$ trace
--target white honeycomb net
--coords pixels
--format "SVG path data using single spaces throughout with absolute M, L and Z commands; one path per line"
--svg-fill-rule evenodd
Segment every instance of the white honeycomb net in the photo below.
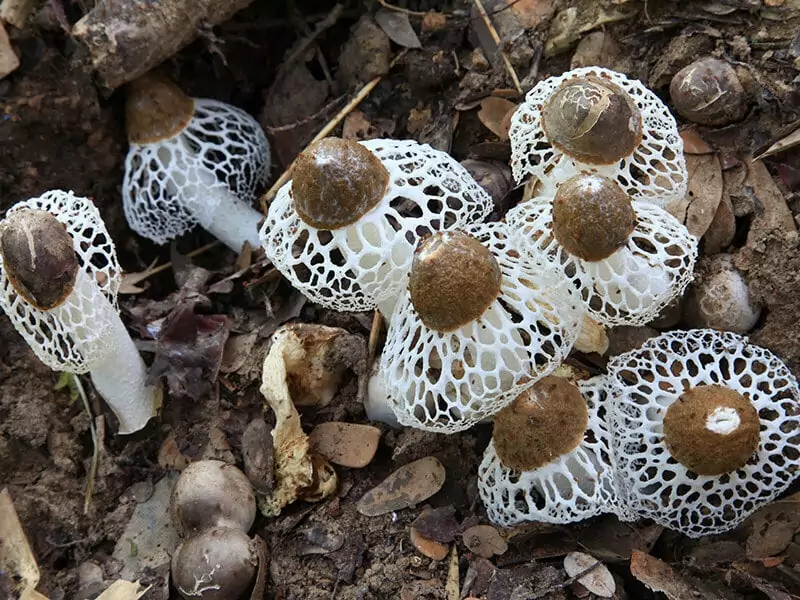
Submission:
M 241 109 L 213 100 L 196 98 L 194 116 L 182 132 L 172 138 L 145 145 L 131 144 L 126 159 L 123 186 L 123 206 L 128 223 L 134 231 L 158 244 L 164 244 L 197 225 L 207 227 L 213 222 L 216 209 L 224 210 L 227 202 L 253 203 L 258 186 L 265 183 L 269 173 L 270 157 L 268 141 L 256 120 Z
M 332 231 L 318 229 L 305 223 L 295 211 L 291 193 L 291 181 L 281 188 L 271 205 L 260 233 L 266 253 L 276 267 L 294 286 L 314 302 L 337 311 L 364 311 L 374 309 L 377 303 L 398 293 L 404 287 L 417 242 L 421 237 L 430 233 L 483 221 L 492 209 L 492 200 L 461 165 L 447 154 L 411 140 L 378 140 L 360 142 L 381 160 L 390 177 L 388 189 L 383 199 L 375 208 L 351 225 Z
M 518 184 L 532 175 L 546 184 L 563 181 L 581 172 L 596 173 L 614 179 L 633 199 L 651 202 L 663 207 L 672 201 L 681 199 L 686 195 L 688 178 L 683 151 L 683 144 L 674 118 L 661 100 L 641 83 L 616 72 L 598 67 L 586 67 L 572 70 L 560 76 L 548 78 L 538 83 L 527 95 L 525 101 L 516 111 L 511 120 L 509 133 L 512 149 L 511 168 Z M 642 116 L 642 141 L 631 155 L 612 165 L 591 165 L 578 162 L 550 145 L 541 126 L 541 110 L 548 98 L 567 80 L 588 75 L 608 79 L 631 95 Z
M 108 354 L 114 347 L 99 343 L 111 326 L 111 320 L 117 317 L 117 294 L 122 278 L 113 242 L 106 229 L 99 212 L 91 200 L 77 196 L 67 191 L 50 191 L 39 197 L 15 204 L 8 212 L 29 209 L 46 210 L 65 226 L 73 240 L 80 267 L 73 291 L 62 304 L 48 311 L 35 308 L 16 292 L 6 274 L 0 256 L 0 306 L 41 361 L 52 369 L 74 373 L 87 373 L 94 364 Z
M 449 433 L 461 431 L 494 414 L 512 402 L 519 393 L 553 371 L 568 355 L 579 333 L 584 313 L 579 300 L 569 281 L 550 265 L 517 252 L 508 228 L 502 222 L 472 226 L 466 229 L 490 249 L 501 269 L 502 278 L 500 295 L 478 319 L 452 332 L 442 333 L 426 327 L 418 317 L 407 290 L 402 291 L 389 325 L 381 365 L 390 405 L 400 424 L 434 432 Z
M 769 351 L 751 344 L 746 338 L 731 333 L 701 329 L 685 331 L 673 331 L 647 341 L 641 348 L 616 357 L 608 364 L 608 375 L 613 387 L 611 417 L 619 487 L 630 509 L 639 515 L 693 537 L 722 533 L 736 526 L 757 509 L 784 491 L 796 477 L 800 448 L 800 395 L 796 380 L 787 367 Z M 672 458 L 664 442 L 663 418 L 667 408 L 688 388 L 712 384 L 723 385 L 747 397 L 758 411 L 761 424 L 760 447 L 745 466 L 731 473 L 715 476 L 697 475 Z
M 615 485 L 611 448 L 611 439 L 606 420 L 607 384 L 605 376 L 600 375 L 579 383 L 579 389 L 587 403 L 589 419 L 583 441 L 572 451 L 535 470 L 522 472 L 505 467 L 496 453 L 493 442 L 487 447 L 479 469 L 478 482 L 479 492 L 489 518 L 495 525 L 508 527 L 525 522 L 535 521 L 558 524 L 564 524 L 582 520 L 603 513 L 616 513 L 624 520 L 632 520 L 632 515 L 620 504 Z
M 636 326 L 650 322 L 671 301 L 682 294 L 692 279 L 697 253 L 697 240 L 678 220 L 656 205 L 645 202 L 633 202 L 637 224 L 626 244 L 610 256 L 599 261 L 586 261 L 568 253 L 552 234 L 552 197 L 539 197 L 518 205 L 507 214 L 506 220 L 517 236 L 519 246 L 535 256 L 545 256 L 560 265 L 566 275 L 578 289 L 592 318 L 609 327 L 624 325 Z

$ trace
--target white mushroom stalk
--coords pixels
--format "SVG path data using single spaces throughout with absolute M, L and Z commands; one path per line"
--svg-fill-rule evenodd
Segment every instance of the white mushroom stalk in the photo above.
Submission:
M 14 205 L 0 224 L 0 306 L 41 361 L 52 369 L 77 374 L 89 372 L 97 390 L 117 417 L 121 434 L 132 433 L 144 427 L 160 403 L 160 389 L 146 383 L 146 369 L 141 357 L 119 316 L 116 297 L 122 277 L 114 246 L 97 209 L 90 200 L 75 196 L 72 192 L 50 191 L 43 195 Z
M 614 433 L 614 449 L 620 491 L 627 505 L 639 516 L 650 519 L 695 538 L 725 532 L 786 490 L 798 475 L 796 467 L 800 454 L 800 392 L 797 381 L 787 367 L 768 350 L 750 344 L 747 339 L 734 334 L 704 329 L 670 332 L 647 341 L 641 348 L 616 357 L 607 365 L 612 395 L 610 426 Z
M 676 120 L 659 98 L 639 82 L 614 71 L 598 67 L 586 67 L 572 70 L 560 76 L 547 78 L 534 87 L 512 117 L 509 133 L 512 150 L 511 166 L 515 180 L 519 183 L 532 176 L 542 181 L 546 193 L 552 193 L 560 182 L 580 172 L 594 173 L 608 177 L 617 182 L 633 199 L 651 202 L 661 206 L 683 198 L 687 189 L 688 175 L 683 154 L 683 143 L 678 133 Z
M 697 239 L 678 221 L 663 209 L 651 203 L 622 198 L 623 205 L 616 206 L 612 203 L 620 198 L 608 198 L 606 189 L 621 191 L 609 179 L 593 175 L 580 175 L 564 182 L 555 196 L 535 198 L 517 206 L 507 214 L 506 221 L 516 232 L 519 246 L 534 256 L 545 256 L 556 262 L 580 292 L 590 317 L 607 326 L 642 325 L 654 319 L 665 306 L 681 295 L 692 279 L 697 253 Z
M 565 359 L 578 336 L 582 322 L 583 311 L 571 283 L 550 265 L 518 252 L 504 223 L 474 225 L 464 231 L 439 233 L 422 242 L 416 253 L 411 272 L 409 288 L 401 293 L 389 326 L 380 368 L 391 407 L 401 424 L 435 432 L 450 433 L 465 430 L 507 406 L 520 392 L 551 372 Z
M 393 300 L 405 285 L 417 240 L 430 233 L 483 221 L 492 209 L 492 200 L 460 164 L 447 154 L 411 140 L 372 140 L 359 143 L 327 137 L 301 154 L 294 172 L 294 179 L 281 188 L 271 205 L 261 231 L 261 239 L 267 255 L 291 284 L 316 303 L 340 311 L 367 311 L 380 304 L 387 317 L 393 308 Z
M 568 419 L 561 427 L 567 427 L 582 417 L 585 421 L 585 428 L 572 449 L 556 456 L 542 458 L 539 462 L 544 464 L 528 470 L 518 470 L 504 464 L 497 451 L 494 438 L 487 448 L 479 469 L 478 481 L 479 493 L 492 523 L 506 527 L 533 521 L 560 524 L 575 522 L 604 513 L 616 513 L 622 520 L 633 520 L 632 514 L 620 503 L 615 484 L 611 447 L 611 435 L 606 421 L 607 385 L 605 376 L 598 376 L 578 383 L 577 387 L 586 407 L 583 415 L 562 409 L 565 403 L 560 397 L 549 403 L 541 384 L 557 378 L 552 376 L 542 380 L 522 395 L 530 394 L 530 398 L 521 400 L 541 404 L 541 409 L 554 413 L 550 422 L 547 415 L 524 415 L 527 421 L 522 427 L 539 425 L 549 430 L 540 432 L 545 439 L 552 435 L 554 442 L 562 444 L 565 432 L 558 429 L 560 419 Z M 516 437 L 503 442 L 525 445 L 527 436 L 538 432 L 513 431 Z M 511 449 L 524 456 L 527 448 Z M 495 435 L 508 435 L 506 430 L 498 432 L 496 423 Z M 503 411 L 512 411 L 516 404 Z
M 256 120 L 240 109 L 215 100 L 190 98 L 172 83 L 150 74 L 131 83 L 126 106 L 126 123 L 130 147 L 126 159 L 122 194 L 126 219 L 134 231 L 158 244 L 165 244 L 198 224 L 238 253 L 247 242 L 254 248 L 259 246 L 258 227 L 264 216 L 252 206 L 257 187 L 265 183 L 269 173 L 270 157 L 267 139 Z

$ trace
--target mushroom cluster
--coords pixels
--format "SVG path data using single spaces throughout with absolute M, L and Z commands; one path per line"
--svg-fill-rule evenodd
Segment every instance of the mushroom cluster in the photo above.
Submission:
M 187 600 L 199 597 L 209 600 L 225 600 L 239 597 L 252 585 L 258 564 L 258 554 L 254 541 L 246 535 L 255 520 L 256 502 L 251 483 L 242 471 L 232 465 L 216 460 L 201 460 L 189 464 L 182 472 L 172 492 L 170 500 L 170 511 L 174 525 L 182 535 L 188 537 L 175 549 L 171 565 L 172 581 L 181 596 Z
M 529 520 L 564 523 L 609 511 L 623 519 L 648 518 L 693 538 L 727 531 L 788 488 L 798 475 L 797 462 L 800 457 L 800 391 L 797 380 L 776 356 L 735 334 L 702 329 L 665 333 L 646 342 L 641 348 L 619 355 L 608 363 L 608 374 L 578 383 L 577 387 L 565 381 L 543 380 L 495 418 L 493 441 L 487 449 L 479 474 L 479 489 L 490 518 L 497 524 L 509 525 Z

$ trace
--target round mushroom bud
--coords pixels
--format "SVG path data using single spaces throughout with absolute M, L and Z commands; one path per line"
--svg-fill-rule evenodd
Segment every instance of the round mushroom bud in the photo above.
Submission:
M 128 223 L 134 231 L 158 244 L 164 244 L 199 224 L 236 252 L 240 252 L 247 241 L 254 249 L 259 246 L 258 227 L 264 216 L 252 207 L 257 187 L 266 183 L 270 165 L 269 147 L 266 137 L 255 119 L 238 108 L 211 99 L 192 99 L 166 78 L 150 73 L 129 83 L 126 104 L 126 126 L 129 144 L 123 184 L 123 206 Z
M 173 584 L 183 598 L 189 600 L 200 598 L 204 600 L 235 600 L 241 597 L 253 582 L 258 564 L 258 555 L 252 540 L 241 530 L 222 527 L 213 527 L 203 531 L 180 544 L 172 558 L 171 571 Z
M 409 278 L 409 288 L 400 295 L 389 325 L 380 369 L 390 405 L 401 424 L 435 432 L 452 433 L 463 430 L 494 414 L 514 400 L 519 393 L 554 370 L 568 354 L 579 334 L 583 315 L 579 300 L 569 281 L 548 263 L 518 252 L 508 227 L 502 222 L 474 226 L 462 231 L 438 232 L 419 244 Z
M 734 68 L 728 62 L 712 57 L 704 57 L 693 62 L 679 71 L 673 78 L 670 85 L 670 94 L 672 102 L 677 112 L 689 121 L 708 126 L 722 126 L 741 120 L 747 111 L 747 94 Z
M 757 324 L 762 309 L 751 300 L 747 283 L 742 274 L 734 267 L 732 255 L 726 254 L 719 254 L 702 261 L 697 270 L 694 282 L 689 286 L 684 307 L 684 317 L 688 325 L 692 327 L 718 329 L 742 334 L 750 331 Z
M 316 303 L 339 311 L 367 311 L 379 306 L 383 315 L 389 315 L 395 297 L 405 285 L 417 240 L 424 235 L 481 221 L 492 211 L 492 200 L 461 165 L 447 154 L 413 141 L 373 140 L 362 142 L 332 138 L 327 138 L 310 146 L 298 157 L 293 180 L 281 188 L 271 205 L 260 233 L 267 256 L 292 285 Z
M 183 470 L 173 490 L 170 501 L 170 510 L 174 524 L 185 536 L 212 526 L 218 526 L 236 529 L 247 532 L 254 522 L 256 513 L 256 502 L 251 483 L 240 469 L 234 466 L 218 460 L 202 460 L 191 463 Z
M 800 456 L 800 389 L 789 369 L 773 354 L 734 334 L 702 329 L 665 333 L 644 343 L 640 348 L 618 356 L 608 364 L 608 375 L 613 391 L 609 425 L 614 432 L 614 448 L 618 486 L 627 506 L 641 518 L 648 518 L 692 537 L 717 534 L 733 528 L 788 488 L 797 475 L 795 466 Z
M 527 95 L 525 101 L 513 114 L 509 133 L 512 150 L 511 165 L 515 180 L 519 183 L 531 177 L 541 180 L 546 194 L 552 194 L 561 182 L 581 172 L 595 173 L 607 177 L 617 183 L 633 200 L 651 202 L 662 207 L 685 196 L 688 178 L 683 152 L 683 144 L 677 129 L 677 124 L 665 105 L 641 83 L 616 72 L 599 67 L 583 67 L 539 82 Z
M 692 278 L 697 251 L 697 239 L 678 221 L 663 209 L 649 202 L 632 201 L 614 181 L 600 175 L 583 174 L 567 179 L 553 196 L 542 196 L 520 204 L 506 214 L 506 221 L 517 237 L 517 247 L 535 257 L 544 257 L 554 261 L 580 291 L 589 314 L 596 321 L 606 326 L 643 325 L 652 320 L 675 298 L 681 295 Z
M 142 429 L 154 414 L 159 392 L 157 386 L 148 385 L 145 364 L 119 316 L 117 294 L 122 278 L 114 246 L 97 209 L 90 200 L 64 191 L 50 191 L 41 196 L 13 205 L 0 223 L 0 306 L 40 360 L 52 369 L 76 374 L 89 373 L 97 390 L 117 417 L 121 435 Z
M 479 468 L 479 491 L 490 520 L 497 525 L 510 526 L 529 521 L 537 521 L 562 524 L 581 520 L 606 512 L 613 512 L 626 521 L 633 518 L 620 503 L 615 487 L 611 456 L 611 437 L 604 417 L 605 407 L 609 402 L 606 379 L 602 376 L 575 383 L 557 376 L 547 376 L 523 393 L 509 406 L 495 416 L 493 437 Z

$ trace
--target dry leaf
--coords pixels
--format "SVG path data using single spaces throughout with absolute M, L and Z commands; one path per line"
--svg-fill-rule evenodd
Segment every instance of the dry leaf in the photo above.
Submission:
M 614 66 L 614 63 L 621 53 L 621 51 L 618 45 L 611 35 L 603 31 L 597 31 L 584 36 L 578 44 L 571 61 L 571 69 L 583 67 L 596 66 L 610 68 Z
M 0 80 L 18 68 L 20 63 L 18 58 L 10 42 L 2 21 L 0 21 Z
M 392 41 L 406 48 L 421 48 L 421 43 L 410 23 L 408 13 L 382 8 L 375 13 L 374 19 Z
M 413 525 L 410 529 L 410 538 L 412 543 L 417 550 L 425 556 L 437 561 L 442 560 L 447 556 L 449 550 L 449 546 L 435 541 L 422 535 Z
M 669 600 L 688 600 L 696 598 L 706 600 L 722 600 L 721 597 L 709 590 L 701 589 L 690 580 L 676 571 L 667 563 L 648 554 L 638 551 L 634 551 L 631 556 L 630 567 L 631 574 L 653 591 L 663 592 Z
M 759 243 L 765 235 L 768 235 L 775 230 L 783 234 L 796 234 L 796 225 L 792 214 L 781 191 L 776 184 L 763 162 L 757 161 L 750 164 L 747 176 L 743 184 L 744 188 L 755 196 L 760 203 L 762 210 L 757 211 L 751 225 L 746 244 Z
M 459 562 L 456 544 L 452 546 L 450 561 L 445 588 L 445 591 L 447 600 L 459 600 L 460 596 L 460 585 Z
M 800 127 L 787 135 L 770 146 L 766 151 L 754 158 L 754 162 L 762 159 L 784 151 L 800 144 Z
M 588 591 L 601 597 L 612 597 L 616 589 L 616 585 L 613 577 L 608 568 L 591 555 L 580 552 L 571 552 L 564 558 L 564 568 L 569 577 L 575 577 L 591 568 L 591 571 L 581 576 L 576 580 L 588 590 Z
M 439 460 L 434 457 L 427 457 L 405 465 L 393 473 L 377 486 L 365 494 L 357 503 L 357 510 L 362 514 L 368 516 L 378 516 L 416 505 L 431 497 L 441 489 L 445 480 L 445 469 Z
M 371 461 L 376 453 L 381 434 L 380 430 L 373 426 L 340 422 L 327 422 L 316 426 L 309 435 L 311 448 L 329 459 L 332 463 L 352 468 L 361 468 L 367 466 Z
M 552 21 L 544 47 L 544 57 L 548 58 L 565 51 L 580 39 L 582 35 L 602 25 L 632 18 L 638 13 L 639 7 L 635 5 L 629 6 L 603 6 L 601 2 L 583 3 L 580 8 L 575 6 L 567 7 L 556 14 Z
M 686 161 L 689 177 L 687 193 L 682 200 L 671 203 L 667 208 L 669 212 L 685 225 L 690 232 L 697 237 L 701 237 L 709 227 L 715 215 L 723 194 L 723 182 L 721 165 L 717 154 L 705 154 L 703 155 L 686 155 Z
M 465 530 L 462 534 L 462 539 L 464 544 L 471 552 L 488 559 L 495 555 L 502 555 L 507 551 L 508 546 L 506 541 L 496 528 L 489 525 L 477 525 Z
M 507 116 L 517 109 L 517 105 L 505 99 L 491 96 L 484 99 L 480 104 L 481 108 L 478 113 L 478 117 L 483 125 L 502 140 L 507 140 L 510 121 Z
M 225 373 L 234 373 L 240 370 L 244 365 L 253 350 L 258 339 L 258 334 L 254 332 L 238 335 L 231 335 L 226 342 L 223 353 L 219 371 Z
M 323 330 L 334 330 L 320 326 L 301 326 L 291 325 L 280 328 L 273 336 L 271 348 L 263 363 L 262 383 L 260 390 L 268 406 L 275 412 L 276 423 L 272 431 L 275 468 L 275 487 L 265 494 L 257 494 L 260 509 L 265 516 L 277 516 L 283 507 L 297 500 L 305 490 L 312 490 L 313 499 L 320 499 L 335 490 L 336 484 L 330 485 L 331 468 L 318 458 L 318 466 L 324 469 L 325 473 L 318 473 L 315 482 L 314 458 L 310 452 L 308 436 L 302 430 L 299 414 L 296 409 L 290 387 L 301 375 L 306 377 L 306 383 L 299 386 L 301 390 L 308 391 L 309 386 L 316 389 L 319 382 L 313 381 L 313 376 L 309 371 L 309 352 Z
M 105 591 L 96 598 L 96 600 L 137 600 L 146 594 L 150 587 L 140 590 L 140 586 L 138 582 L 132 582 L 120 579 L 111 584 Z
M 687 126 L 681 128 L 679 133 L 683 141 L 685 154 L 708 154 L 713 152 L 713 150 L 703 139 L 697 131 L 696 126 Z
M 554 13 L 553 0 L 506 0 L 506 3 L 517 17 L 521 25 L 527 29 L 532 29 L 544 22 L 552 18 Z
M 142 287 L 137 285 L 151 276 L 158 271 L 156 271 L 156 264 L 158 259 L 156 258 L 144 271 L 132 273 L 127 273 L 123 274 L 119 290 L 119 293 L 125 295 L 130 295 L 142 293 L 150 286 L 146 285 Z
M 16 590 L 20 592 L 20 599 L 25 600 L 43 598 L 35 589 L 39 582 L 40 574 L 37 563 L 18 517 L 8 490 L 4 488 L 0 494 L 0 572 L 4 572 L 8 575 L 8 579 L 16 583 Z
M 746 547 L 747 556 L 752 560 L 762 560 L 776 555 L 784 551 L 792 541 L 793 537 L 800 529 L 800 491 L 784 499 L 772 503 L 760 509 L 749 518 L 747 522 L 752 528 L 747 540 Z
M 712 221 L 703 237 L 704 243 L 704 251 L 706 255 L 711 255 L 719 253 L 728 248 L 732 242 L 735 235 L 736 227 L 736 221 L 732 203 L 728 193 L 724 191 L 716 213 Z

